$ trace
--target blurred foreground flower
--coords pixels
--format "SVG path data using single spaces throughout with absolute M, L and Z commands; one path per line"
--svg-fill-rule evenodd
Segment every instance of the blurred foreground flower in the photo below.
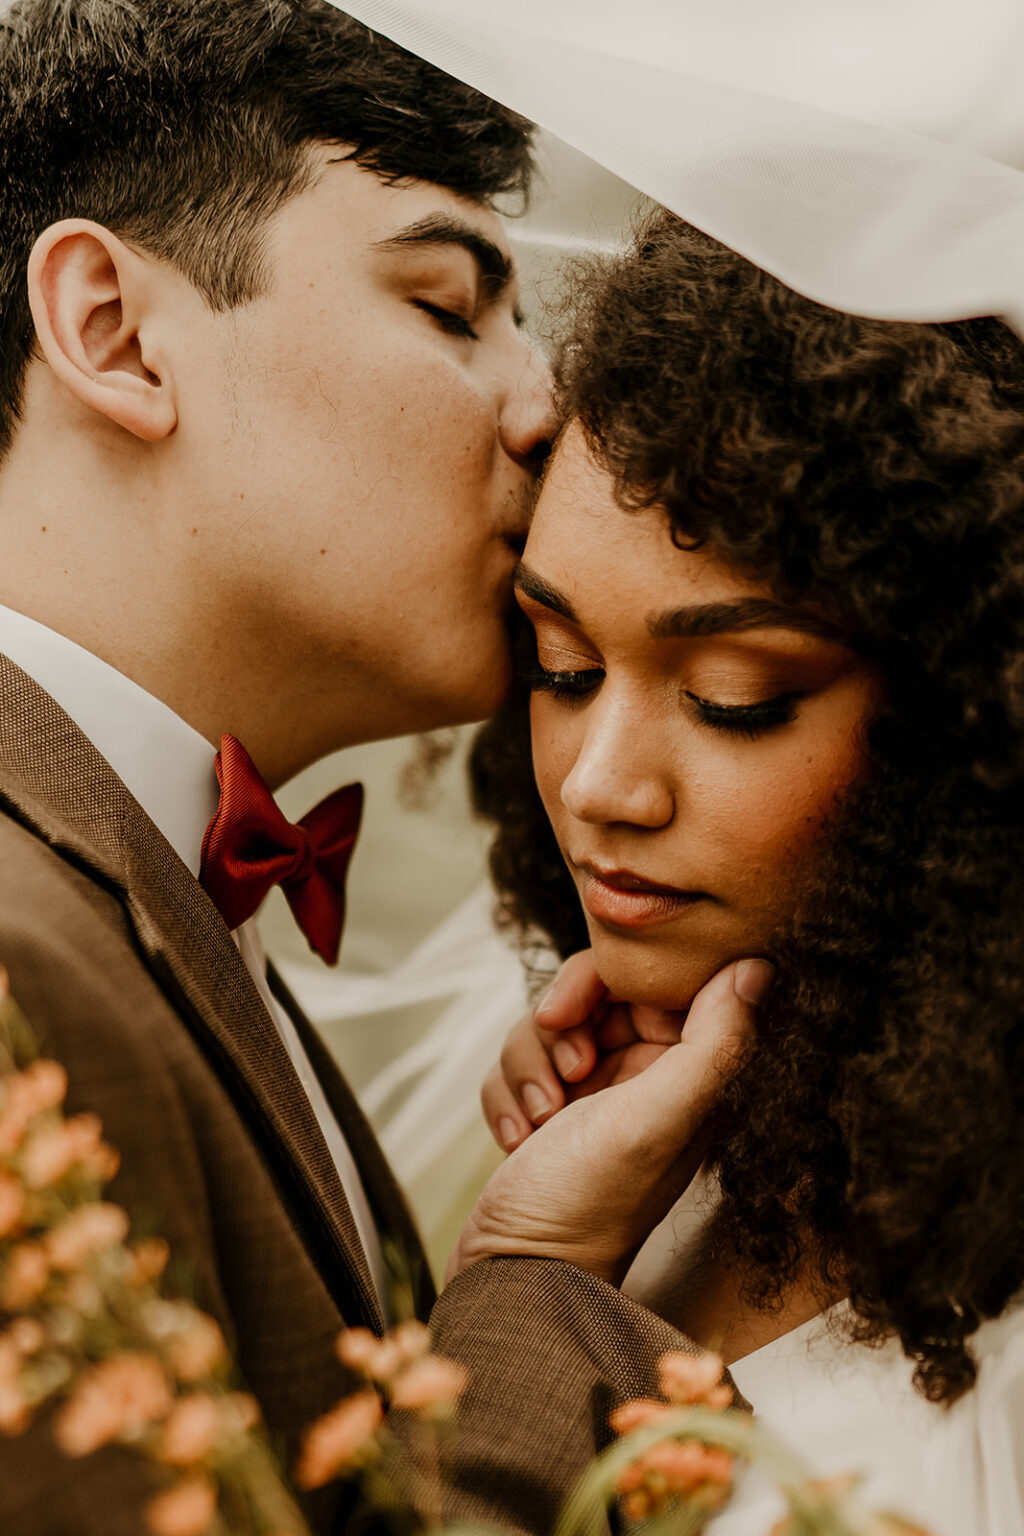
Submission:
M 339 1360 L 365 1384 L 314 1423 L 306 1432 L 294 1476 L 302 1489 L 317 1488 L 339 1476 L 358 1481 L 364 1502 L 370 1508 L 395 1512 L 406 1529 L 409 1515 L 425 1530 L 441 1526 L 441 1496 L 438 1435 L 450 1420 L 468 1380 L 462 1366 L 431 1353 L 429 1330 L 416 1320 L 401 1323 L 380 1339 L 364 1327 L 345 1330 L 338 1337 L 335 1350 Z M 410 1433 L 401 1449 L 385 1422 L 385 1400 L 393 1408 L 408 1412 Z
M 626 1401 L 611 1415 L 611 1426 L 619 1437 L 586 1472 L 562 1511 L 554 1536 L 594 1536 L 606 1527 L 606 1507 L 617 1502 L 625 1519 L 633 1524 L 654 1520 L 659 1536 L 697 1536 L 731 1495 L 738 1461 L 758 1462 L 775 1480 L 789 1504 L 787 1516 L 776 1524 L 769 1536 L 928 1536 L 927 1532 L 892 1515 L 867 1512 L 855 1499 L 857 1477 L 815 1479 L 800 1457 L 745 1412 L 733 1407 L 734 1391 L 724 1378 L 724 1365 L 719 1355 L 670 1352 L 659 1361 L 659 1385 L 664 1397 Z
M 118 1153 L 104 1141 L 101 1121 L 93 1114 L 64 1115 L 68 1076 L 57 1062 L 35 1058 L 31 1033 L 7 995 L 6 977 L 0 970 L 0 1436 L 20 1436 L 40 1409 L 53 1406 L 53 1440 L 68 1458 L 82 1458 L 111 1443 L 130 1447 L 147 1460 L 166 1487 L 149 1501 L 144 1516 L 150 1536 L 203 1536 L 215 1532 L 310 1536 L 260 1431 L 256 1399 L 231 1389 L 226 1345 L 218 1324 L 185 1300 L 164 1298 L 159 1289 L 170 1251 L 160 1238 L 132 1240 L 128 1213 L 101 1198 L 103 1186 L 118 1170 Z
M 635 1521 L 661 1516 L 674 1503 L 686 1509 L 692 1520 L 719 1508 L 731 1494 L 736 1457 L 721 1447 L 694 1439 L 660 1439 L 622 1469 L 614 1485 L 625 1518 Z M 664 1424 L 667 1429 L 679 1406 L 701 1406 L 714 1413 L 727 1409 L 735 1397 L 732 1388 L 724 1380 L 723 1359 L 712 1353 L 698 1355 L 670 1351 L 659 1360 L 659 1385 L 669 1402 L 642 1398 L 626 1402 L 610 1416 L 611 1428 L 622 1437 L 640 1428 Z

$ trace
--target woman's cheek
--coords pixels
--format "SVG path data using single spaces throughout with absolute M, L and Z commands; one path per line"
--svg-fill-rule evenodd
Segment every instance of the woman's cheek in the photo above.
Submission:
M 763 773 L 751 773 L 736 783 L 731 821 L 741 836 L 741 846 L 734 845 L 735 857 L 742 858 L 750 873 L 786 878 L 787 870 L 796 873 L 814 854 L 831 813 L 863 772 L 863 755 L 859 742 L 851 739 L 834 741 L 824 752 L 812 753 L 806 750 L 778 761 Z
M 532 752 L 534 774 L 542 802 L 560 840 L 559 823 L 565 812 L 561 797 L 561 787 L 575 763 L 576 749 L 570 721 L 565 718 L 566 711 L 550 708 L 552 701 L 538 692 L 531 701 L 530 712 Z

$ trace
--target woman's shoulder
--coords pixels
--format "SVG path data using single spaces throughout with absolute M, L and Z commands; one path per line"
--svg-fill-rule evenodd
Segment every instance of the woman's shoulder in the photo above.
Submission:
M 913 1368 L 895 1340 L 871 1347 L 850 1343 L 846 1334 L 847 1308 L 844 1303 L 732 1365 L 733 1378 L 764 1423 L 786 1438 L 821 1475 L 861 1472 L 865 1502 L 920 1522 L 934 1536 L 1024 1536 L 1024 1304 L 1018 1303 L 979 1330 L 973 1343 L 979 1369 L 976 1386 L 949 1409 L 929 1403 L 912 1387 Z M 767 1495 L 755 1488 L 740 1491 L 734 1506 L 712 1527 L 719 1536 L 760 1536 Z

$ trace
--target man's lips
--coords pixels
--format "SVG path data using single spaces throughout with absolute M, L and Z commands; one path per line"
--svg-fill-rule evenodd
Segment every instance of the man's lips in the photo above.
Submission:
M 632 871 L 606 868 L 590 862 L 577 865 L 582 875 L 582 899 L 586 911 L 597 920 L 621 927 L 646 927 L 678 917 L 684 910 L 707 897 L 705 892 L 689 890 L 652 881 Z

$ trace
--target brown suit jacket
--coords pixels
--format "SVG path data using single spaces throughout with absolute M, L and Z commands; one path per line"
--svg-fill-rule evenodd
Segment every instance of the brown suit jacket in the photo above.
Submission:
M 0 656 L 0 961 L 9 969 L 13 991 L 44 1045 L 70 1072 L 69 1109 L 98 1112 L 123 1161 L 110 1195 L 170 1241 L 181 1281 L 224 1328 L 242 1376 L 261 1401 L 271 1435 L 287 1465 L 293 1458 L 300 1430 L 348 1388 L 330 1345 L 342 1325 L 380 1326 L 379 1310 L 345 1193 L 304 1091 L 228 930 L 204 892 L 102 757 L 52 699 L 8 659 Z M 607 1411 L 617 1400 L 651 1391 L 657 1354 L 686 1344 L 673 1329 L 600 1282 L 567 1265 L 525 1258 L 485 1261 L 462 1274 L 432 1310 L 436 1349 L 469 1365 L 472 1375 L 450 1468 L 452 1515 L 528 1532 L 547 1530 L 567 1489 L 605 1437 Z M 0 1530 L 7 1536 L 136 1536 L 149 1474 L 126 1452 L 107 1450 L 80 1462 L 67 1462 L 54 1450 L 44 1418 L 23 1438 L 0 1442 Z M 425 1261 L 400 1193 L 364 1117 L 321 1041 L 276 979 L 355 1156 L 382 1232 L 405 1251 L 424 1316 L 433 1298 Z M 309 1509 L 316 1530 L 341 1530 L 348 1513 L 345 1490 L 327 1490 Z

